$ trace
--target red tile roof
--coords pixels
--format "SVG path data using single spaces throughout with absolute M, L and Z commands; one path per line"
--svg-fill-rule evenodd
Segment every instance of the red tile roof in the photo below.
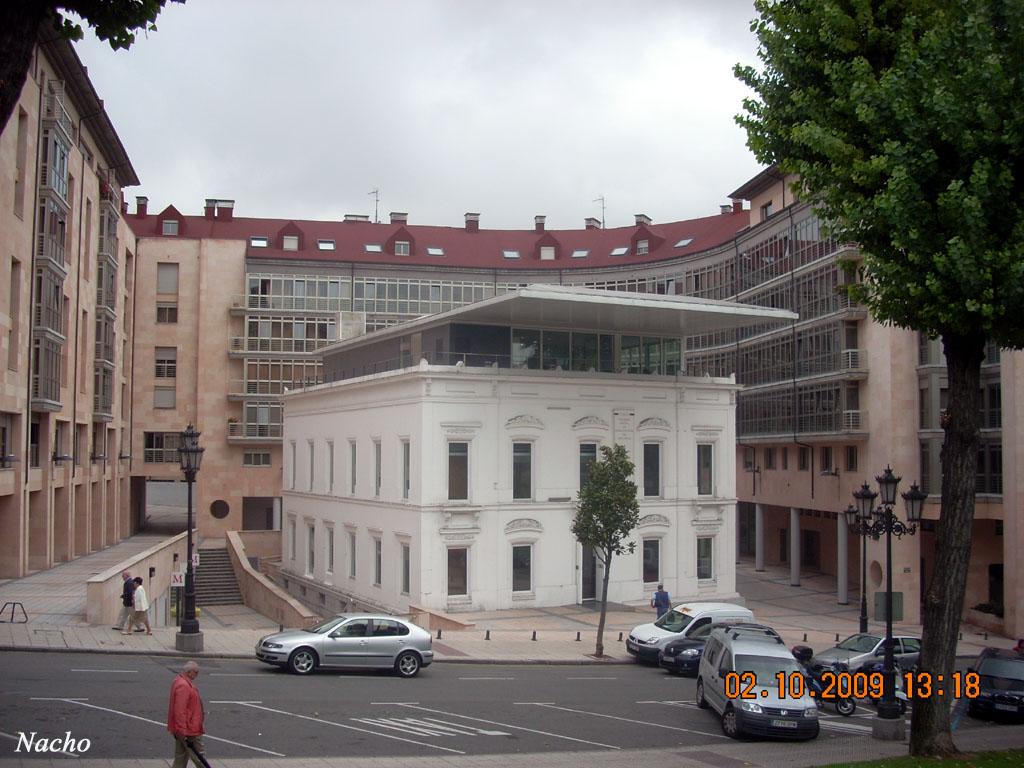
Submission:
M 241 218 L 226 220 L 208 219 L 203 216 L 182 216 L 181 236 L 188 239 L 221 239 L 246 240 L 254 236 L 269 238 L 269 248 L 246 248 L 249 258 L 293 259 L 365 264 L 431 266 L 517 270 L 597 268 L 649 263 L 701 252 L 729 241 L 749 224 L 749 211 L 736 211 L 691 220 L 607 229 L 545 230 L 480 230 L 472 233 L 461 227 L 382 223 Z M 159 218 L 168 218 L 163 214 L 142 216 L 127 214 L 125 219 L 137 237 L 161 237 Z M 412 238 L 410 256 L 394 256 L 391 242 L 399 232 Z M 296 233 L 301 232 L 300 251 L 282 250 L 281 232 Z M 556 260 L 540 261 L 540 245 L 556 245 Z M 640 256 L 636 255 L 635 240 L 648 238 L 650 253 Z M 335 240 L 335 251 L 318 250 L 317 240 Z M 365 244 L 382 245 L 381 253 L 367 253 Z M 613 248 L 629 247 L 625 256 L 610 256 Z M 427 248 L 443 248 L 444 256 L 428 256 Z M 520 259 L 504 258 L 503 251 L 519 251 Z M 589 250 L 585 258 L 571 258 L 574 250 Z M 692 238 L 688 245 L 676 248 L 676 242 Z

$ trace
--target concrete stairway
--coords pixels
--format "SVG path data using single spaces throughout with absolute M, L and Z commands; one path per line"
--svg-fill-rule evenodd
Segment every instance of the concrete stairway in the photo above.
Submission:
M 199 566 L 196 572 L 196 603 L 201 606 L 224 605 L 236 605 L 243 604 L 242 598 L 227 550 L 223 548 L 199 549 Z

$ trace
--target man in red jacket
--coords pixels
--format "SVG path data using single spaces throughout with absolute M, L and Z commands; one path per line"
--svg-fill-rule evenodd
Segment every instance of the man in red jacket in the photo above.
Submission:
M 194 682 L 199 673 L 199 665 L 194 661 L 188 661 L 184 666 L 182 671 L 174 680 L 171 687 L 167 725 L 168 730 L 175 739 L 175 752 L 173 768 L 185 768 L 190 757 L 195 765 L 201 768 L 206 764 L 202 736 L 204 732 L 204 708 L 199 692 Z

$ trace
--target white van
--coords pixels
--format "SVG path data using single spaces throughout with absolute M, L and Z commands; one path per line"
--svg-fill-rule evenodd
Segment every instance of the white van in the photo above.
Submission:
M 815 699 L 809 695 L 803 669 L 780 638 L 740 628 L 716 628 L 710 633 L 699 667 L 696 691 L 696 705 L 701 708 L 710 707 L 721 716 L 723 732 L 732 739 L 745 734 L 791 738 L 807 740 L 816 738 L 819 733 L 818 707 Z
M 638 661 L 645 661 L 656 664 L 659 662 L 659 650 L 670 641 L 687 637 L 692 633 L 709 624 L 725 622 L 754 622 L 753 612 L 741 605 L 717 602 L 695 602 L 676 606 L 654 622 L 637 626 L 629 634 L 626 644 L 627 652 L 636 657 Z

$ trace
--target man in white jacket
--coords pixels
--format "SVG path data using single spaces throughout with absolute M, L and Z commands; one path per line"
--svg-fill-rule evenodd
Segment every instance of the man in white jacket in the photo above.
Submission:
M 148 597 L 145 590 L 142 577 L 135 577 L 134 581 L 135 585 L 135 589 L 133 595 L 134 623 L 137 625 L 141 624 L 145 626 L 147 635 L 152 635 L 152 632 L 148 617 L 148 610 L 149 606 Z M 123 632 L 123 634 L 130 634 L 130 632 Z

